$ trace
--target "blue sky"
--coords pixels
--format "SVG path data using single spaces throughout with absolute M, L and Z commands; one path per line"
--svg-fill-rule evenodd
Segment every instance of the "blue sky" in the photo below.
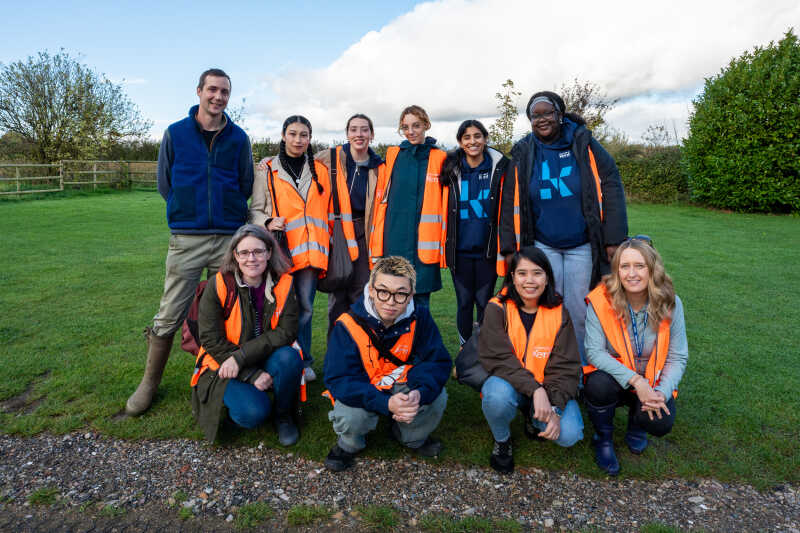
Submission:
M 115 81 L 125 80 L 127 94 L 154 125 L 151 136 L 158 138 L 169 123 L 182 117 L 197 100 L 194 89 L 199 72 L 212 65 L 224 68 L 233 79 L 232 107 L 246 98 L 246 127 L 251 136 L 277 138 L 283 117 L 297 113 L 310 117 L 317 140 L 341 139 L 345 119 L 354 112 L 366 112 L 375 120 L 377 141 L 399 141 L 395 124 L 401 108 L 414 102 L 428 109 L 434 123 L 432 134 L 450 146 L 459 121 L 478 117 L 488 125 L 495 119 L 495 91 L 510 77 L 524 94 L 517 101 L 521 113 L 529 95 L 540 89 L 554 90 L 576 78 L 595 82 L 620 101 L 608 116 L 611 126 L 636 139 L 650 124 L 662 124 L 684 135 L 692 101 L 706 77 L 716 74 L 732 57 L 779 38 L 791 26 L 800 29 L 800 3 L 795 0 L 740 0 L 736 2 L 681 0 L 658 4 L 628 0 L 601 3 L 591 0 L 572 0 L 568 5 L 534 0 L 468 0 L 340 2 L 148 2 L 25 2 L 1 0 L 6 8 L 0 62 L 7 63 L 25 58 L 47 48 L 52 53 L 62 48 Z M 516 125 L 517 137 L 530 130 L 522 114 Z

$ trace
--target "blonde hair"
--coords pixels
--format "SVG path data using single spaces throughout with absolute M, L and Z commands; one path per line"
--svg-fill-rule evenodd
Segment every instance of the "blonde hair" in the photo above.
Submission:
M 412 293 L 415 291 L 416 279 L 416 273 L 411 263 L 403 257 L 399 256 L 386 256 L 378 259 L 370 273 L 369 284 L 372 288 L 378 274 L 384 274 L 392 276 L 403 277 L 409 279 Z
M 662 320 L 670 318 L 675 305 L 675 293 L 672 280 L 665 270 L 661 255 L 646 241 L 635 239 L 629 239 L 621 244 L 617 249 L 612 259 L 611 273 L 603 277 L 602 281 L 605 285 L 613 307 L 619 318 L 623 320 L 627 326 L 630 322 L 627 297 L 619 276 L 619 265 L 622 252 L 627 249 L 633 249 L 639 252 L 644 259 L 649 273 L 648 290 L 648 322 L 656 329 Z
M 398 133 L 402 135 L 402 122 L 406 115 L 411 114 L 413 115 L 423 122 L 425 131 L 429 130 L 431 127 L 431 123 L 427 113 L 423 108 L 417 105 L 411 105 L 403 109 L 401 113 L 400 118 L 398 124 Z

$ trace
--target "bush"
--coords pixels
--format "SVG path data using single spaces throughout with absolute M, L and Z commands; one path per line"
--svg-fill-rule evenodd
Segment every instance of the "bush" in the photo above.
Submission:
M 772 42 L 765 48 L 757 48 L 734 59 L 717 76 L 706 79 L 703 92 L 694 102 L 695 108 L 690 118 L 689 136 L 685 143 L 684 158 L 689 177 L 690 194 L 693 200 L 715 207 L 750 212 L 800 212 L 800 83 L 800 43 L 791 28 L 777 44 Z
M 639 144 L 618 143 L 613 146 L 608 146 L 609 151 L 615 159 L 624 185 L 626 198 L 655 203 L 671 203 L 688 200 L 688 191 L 687 176 L 681 165 L 681 148 L 677 146 L 646 146 Z

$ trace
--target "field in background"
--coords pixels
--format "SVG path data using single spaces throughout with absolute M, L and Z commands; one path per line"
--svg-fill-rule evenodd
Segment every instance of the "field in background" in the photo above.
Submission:
M 153 191 L 1 203 L 0 305 L 4 311 L 0 329 L 0 361 L 6 377 L 0 384 L 0 425 L 6 433 L 64 432 L 88 428 L 123 438 L 201 438 L 191 418 L 189 380 L 194 360 L 175 345 L 155 405 L 139 420 L 116 416 L 137 384 L 144 366 L 145 344 L 140 332 L 155 313 L 162 288 L 168 232 L 164 219 L 164 201 Z M 691 359 L 677 399 L 677 421 L 672 433 L 654 443 L 641 458 L 629 454 L 623 443 L 624 413 L 620 410 L 616 438 L 624 476 L 643 478 L 710 477 L 725 481 L 740 480 L 764 487 L 787 481 L 800 482 L 800 349 L 800 311 L 795 301 L 800 289 L 800 218 L 729 214 L 696 208 L 634 204 L 629 207 L 630 232 L 652 235 L 686 308 Z M 450 401 L 437 435 L 446 444 L 442 460 L 487 466 L 492 440 L 475 392 L 452 381 L 448 386 Z M 588 442 L 592 430 L 587 418 L 584 441 L 567 450 L 525 439 L 519 418 L 513 424 L 518 468 L 547 468 L 598 477 Z M 301 440 L 292 450 L 322 460 L 335 438 L 326 416 L 330 404 L 318 395 L 323 387 L 320 380 L 310 385 Z M 431 297 L 432 311 L 452 356 L 456 355 L 455 300 L 449 273 L 443 272 L 445 288 Z M 224 431 L 222 441 L 230 445 L 263 443 L 279 447 L 271 426 L 253 431 Z M 315 308 L 313 349 L 321 375 L 326 325 L 326 295 L 318 294 Z M 387 438 L 385 421 L 369 439 L 368 456 L 395 457 L 405 452 Z

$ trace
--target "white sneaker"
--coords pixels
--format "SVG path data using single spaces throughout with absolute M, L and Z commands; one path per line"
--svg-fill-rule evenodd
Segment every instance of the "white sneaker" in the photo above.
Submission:
M 304 373 L 305 381 L 306 383 L 314 381 L 318 378 L 315 372 L 312 367 L 305 367 L 304 369 Z

